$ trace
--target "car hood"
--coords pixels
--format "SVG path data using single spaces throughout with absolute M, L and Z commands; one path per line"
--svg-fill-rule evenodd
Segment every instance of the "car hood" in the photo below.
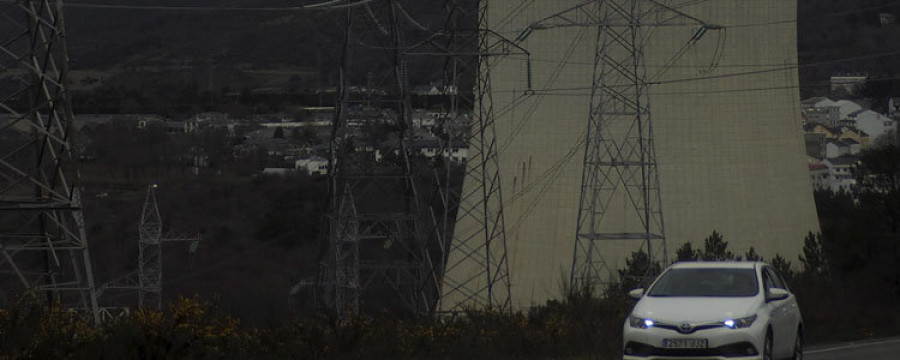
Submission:
M 656 297 L 644 296 L 636 305 L 632 313 L 635 316 L 653 319 L 657 321 L 676 323 L 684 322 L 697 323 L 715 322 L 730 318 L 739 318 L 755 314 L 759 301 L 756 297 L 717 298 L 705 297 Z

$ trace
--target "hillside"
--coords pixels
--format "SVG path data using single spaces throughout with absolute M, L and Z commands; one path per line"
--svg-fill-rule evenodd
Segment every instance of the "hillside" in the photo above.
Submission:
M 335 73 L 340 61 L 345 13 L 341 11 L 266 11 L 266 9 L 289 8 L 299 5 L 297 1 L 274 0 L 268 1 L 238 0 L 227 1 L 205 0 L 183 1 L 161 0 L 146 0 L 128 4 L 132 6 L 153 5 L 159 9 L 78 7 L 74 1 L 66 8 L 69 54 L 77 88 L 102 85 L 106 81 L 116 84 L 118 75 L 124 72 L 142 72 L 176 74 L 187 81 L 197 82 L 201 90 L 219 91 L 226 86 L 232 90 L 248 87 L 285 87 L 290 76 L 299 76 L 306 87 L 333 86 L 336 82 Z M 439 28 L 446 15 L 441 6 L 446 0 L 403 1 L 403 8 L 417 23 L 430 28 Z M 390 16 L 373 5 L 373 18 L 364 14 L 356 17 L 357 29 L 385 26 Z M 426 33 L 409 21 L 404 21 L 407 44 L 420 40 Z M 386 45 L 374 43 L 356 44 L 360 49 L 354 56 L 364 60 L 375 53 L 364 49 Z M 205 10 L 179 10 L 162 7 L 172 5 L 185 7 L 200 6 Z M 350 74 L 357 81 L 363 81 L 366 72 Z M 121 0 L 104 0 L 95 3 L 122 4 Z M 304 4 L 319 2 L 310 0 L 298 2 Z M 367 31 L 358 30 L 362 37 Z M 221 10 L 225 8 L 248 10 Z
M 884 83 L 876 84 L 879 90 L 869 95 L 879 98 L 898 94 L 891 91 L 893 78 L 900 73 L 900 64 L 897 60 L 900 51 L 900 24 L 881 25 L 881 14 L 900 15 L 900 3 L 890 0 L 859 0 L 855 1 L 833 0 L 799 0 L 799 16 L 798 31 L 800 72 L 803 97 L 827 94 L 829 77 L 835 74 L 864 73 L 875 79 L 885 79 Z

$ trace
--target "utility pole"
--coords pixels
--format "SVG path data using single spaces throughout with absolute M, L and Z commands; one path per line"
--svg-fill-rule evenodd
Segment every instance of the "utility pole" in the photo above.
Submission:
M 0 265 L 3 273 L 11 275 L 5 288 L 45 295 L 51 301 L 66 307 L 81 309 L 92 316 L 95 322 L 100 321 L 92 267 L 85 227 L 76 158 L 71 141 L 74 117 L 68 91 L 68 60 L 65 41 L 65 25 L 62 0 L 19 0 L 0 5 L 6 28 L 0 43 L 0 71 L 15 75 L 16 83 L 6 82 L 0 87 L 0 215 Z

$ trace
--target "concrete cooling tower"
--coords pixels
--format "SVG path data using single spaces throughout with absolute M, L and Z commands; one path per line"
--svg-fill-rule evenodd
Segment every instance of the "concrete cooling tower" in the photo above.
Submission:
M 670 262 L 677 248 L 690 241 L 697 250 L 714 230 L 723 235 L 730 251 L 743 255 L 751 246 L 767 260 L 778 254 L 792 260 L 801 252 L 805 234 L 819 229 L 803 145 L 797 64 L 796 1 L 792 0 L 632 0 L 647 10 L 664 6 L 660 13 L 644 15 L 641 48 L 648 86 L 666 248 Z M 598 28 L 589 15 L 569 13 L 570 26 L 533 26 L 551 15 L 565 13 L 586 0 L 535 1 L 517 0 L 491 0 L 486 10 L 488 28 L 526 50 L 531 58 L 514 53 L 490 58 L 490 96 L 492 100 L 506 245 L 509 291 L 512 307 L 520 308 L 560 297 L 572 269 L 585 159 L 586 131 L 591 110 Z M 472 298 L 447 289 L 447 281 L 479 275 L 478 262 L 460 262 L 467 254 L 462 251 L 450 251 L 448 263 L 461 265 L 446 269 L 442 308 L 446 310 L 473 305 Z M 622 269 L 630 253 L 642 248 L 643 241 L 599 243 L 605 268 Z M 628 201 L 613 201 L 608 210 L 612 226 L 629 220 L 617 218 L 616 210 L 628 212 Z M 478 221 L 459 217 L 456 227 L 457 234 L 470 233 Z M 471 280 L 469 286 L 479 292 L 486 280 Z M 481 185 L 466 181 L 463 194 Z M 708 25 L 706 31 L 698 31 L 700 22 Z

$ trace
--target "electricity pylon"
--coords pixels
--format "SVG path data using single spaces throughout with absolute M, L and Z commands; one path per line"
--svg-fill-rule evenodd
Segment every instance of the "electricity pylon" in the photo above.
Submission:
M 2 272 L 12 276 L 20 286 L 10 284 L 3 286 L 8 289 L 19 287 L 26 291 L 46 294 L 49 299 L 62 305 L 86 310 L 99 323 L 98 306 L 79 189 L 79 180 L 70 140 L 73 118 L 68 89 L 65 26 L 61 0 L 20 0 L 0 5 L 4 21 L 4 30 L 0 44 L 0 73 L 13 80 L 0 83 L 0 206 L 0 247 Z
M 422 214 L 409 149 L 413 139 L 407 84 L 408 80 L 401 15 L 406 12 L 398 0 L 383 0 L 345 8 L 345 22 L 344 45 L 340 70 L 340 82 L 330 145 L 329 188 L 331 199 L 328 212 L 329 228 L 318 279 L 319 299 L 340 317 L 347 318 L 362 310 L 361 303 L 417 314 L 431 312 L 436 301 L 437 285 L 429 274 L 434 272 L 433 255 L 419 224 Z M 392 129 L 379 144 L 356 129 L 380 123 Z M 362 69 L 378 70 L 379 61 L 389 71 L 367 74 L 365 87 L 353 87 L 351 76 L 359 80 Z M 379 149 L 380 158 L 373 158 L 358 147 L 361 143 Z
M 142 207 L 141 219 L 139 225 L 139 235 L 138 244 L 139 250 L 138 267 L 137 271 L 101 286 L 100 293 L 108 289 L 131 290 L 138 290 L 138 308 L 152 308 L 158 310 L 162 309 L 163 267 L 163 260 L 162 247 L 166 242 L 191 242 L 189 252 L 195 252 L 201 240 L 200 234 L 193 237 L 173 236 L 164 234 L 162 221 L 159 210 L 155 192 L 157 185 L 153 184 L 148 186 L 146 197 Z
M 666 65 L 670 66 L 709 30 L 721 30 L 720 26 L 709 24 L 665 4 L 664 0 L 590 0 L 535 22 L 520 34 L 519 39 L 527 38 L 533 31 L 575 26 L 588 26 L 597 29 L 586 143 L 584 156 L 581 194 L 570 282 L 575 287 L 600 290 L 620 280 L 616 270 L 608 264 L 609 257 L 621 258 L 620 251 L 611 250 L 622 248 L 632 251 L 642 251 L 649 255 L 650 262 L 668 263 L 658 167 L 651 113 L 649 89 L 653 80 L 647 71 L 644 56 L 648 38 L 646 29 L 661 26 L 697 26 L 697 30 L 685 46 Z
M 511 54 L 526 56 L 530 67 L 530 55 L 526 50 L 488 28 L 488 0 L 480 0 L 475 3 L 475 18 L 469 18 L 473 12 L 469 9 L 459 9 L 457 3 L 451 8 L 446 27 L 408 50 L 410 55 L 443 57 L 445 62 L 445 82 L 458 91 L 450 95 L 449 110 L 438 127 L 443 132 L 438 136 L 444 149 L 448 149 L 457 138 L 465 140 L 469 148 L 461 190 L 452 185 L 449 176 L 439 181 L 444 187 L 438 197 L 444 209 L 434 212 L 444 214 L 445 220 L 436 222 L 436 226 L 452 224 L 452 229 L 446 227 L 437 232 L 445 253 L 438 266 L 441 285 L 439 312 L 454 312 L 472 308 L 486 308 L 503 311 L 511 309 L 510 279 L 504 218 L 498 149 L 491 84 L 491 68 Z M 450 161 L 445 161 L 445 173 L 450 174 Z M 530 72 L 525 80 L 530 87 Z M 475 24 L 475 28 L 465 27 L 467 23 Z M 459 127 L 465 129 L 462 133 L 457 132 Z M 468 120 L 463 114 L 472 114 Z

